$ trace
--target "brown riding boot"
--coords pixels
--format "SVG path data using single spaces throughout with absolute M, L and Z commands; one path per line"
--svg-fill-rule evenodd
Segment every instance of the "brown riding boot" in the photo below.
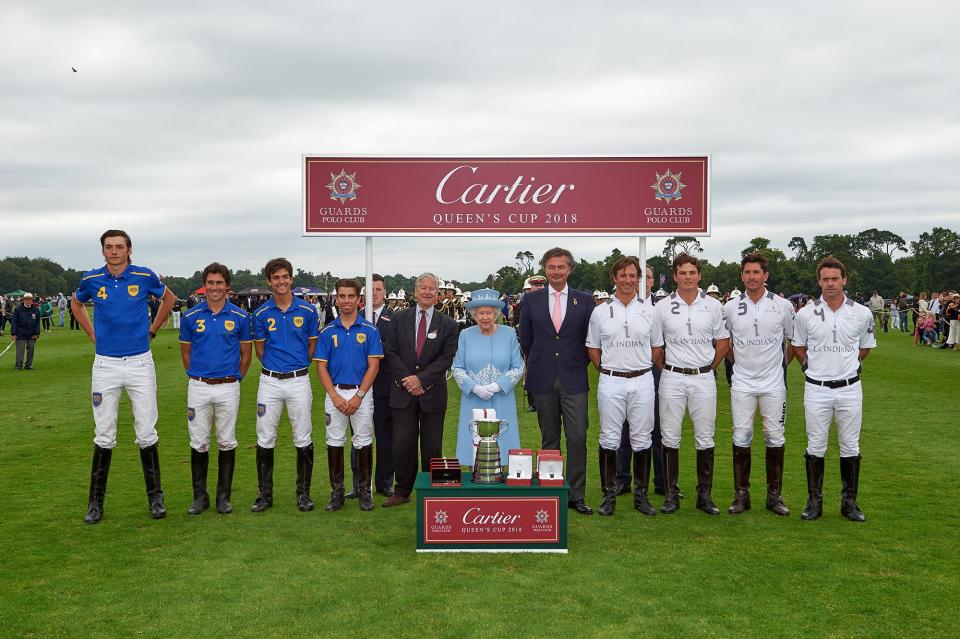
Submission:
M 728 509 L 729 514 L 740 514 L 751 509 L 749 490 L 749 479 L 751 467 L 751 447 L 742 447 L 733 445 L 733 468 L 735 495 L 734 499 Z
M 784 517 L 789 516 L 790 512 L 783 502 L 781 493 L 784 461 L 784 446 L 778 447 L 766 447 L 766 454 L 767 491 L 766 508 L 777 515 Z

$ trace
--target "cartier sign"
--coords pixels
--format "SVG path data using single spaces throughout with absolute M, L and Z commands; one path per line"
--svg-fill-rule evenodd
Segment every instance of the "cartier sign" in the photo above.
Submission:
M 709 235 L 709 156 L 563 157 L 372 157 L 303 155 L 303 235 L 548 235 Z

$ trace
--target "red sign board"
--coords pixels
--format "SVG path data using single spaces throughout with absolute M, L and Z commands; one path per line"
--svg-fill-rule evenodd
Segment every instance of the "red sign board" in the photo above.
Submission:
M 607 236 L 672 235 L 704 236 L 710 233 L 709 156 L 616 157 L 353 157 L 303 155 L 304 235 L 334 236 L 435 235 L 584 235 Z
M 423 538 L 425 545 L 440 544 L 503 544 L 556 543 L 560 542 L 559 497 L 539 497 L 442 497 L 425 497 L 423 501 Z

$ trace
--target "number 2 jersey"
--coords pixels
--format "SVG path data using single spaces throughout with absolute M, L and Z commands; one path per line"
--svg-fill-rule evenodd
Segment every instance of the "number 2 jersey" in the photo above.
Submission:
M 655 305 L 655 317 L 660 326 L 660 331 L 655 330 L 652 346 L 658 347 L 662 346 L 665 350 L 665 363 L 671 366 L 685 368 L 699 368 L 711 365 L 715 356 L 714 341 L 728 338 L 729 334 L 723 316 L 723 307 L 719 301 L 699 291 L 692 304 L 687 304 L 675 291 Z

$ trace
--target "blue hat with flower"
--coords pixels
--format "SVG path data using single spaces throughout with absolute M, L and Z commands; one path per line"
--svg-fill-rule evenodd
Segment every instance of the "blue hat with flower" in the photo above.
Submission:
M 489 289 L 481 289 L 473 291 L 471 299 L 465 305 L 465 309 L 473 309 L 481 307 L 492 307 L 498 309 L 502 309 L 502 304 L 499 291 L 487 288 Z

